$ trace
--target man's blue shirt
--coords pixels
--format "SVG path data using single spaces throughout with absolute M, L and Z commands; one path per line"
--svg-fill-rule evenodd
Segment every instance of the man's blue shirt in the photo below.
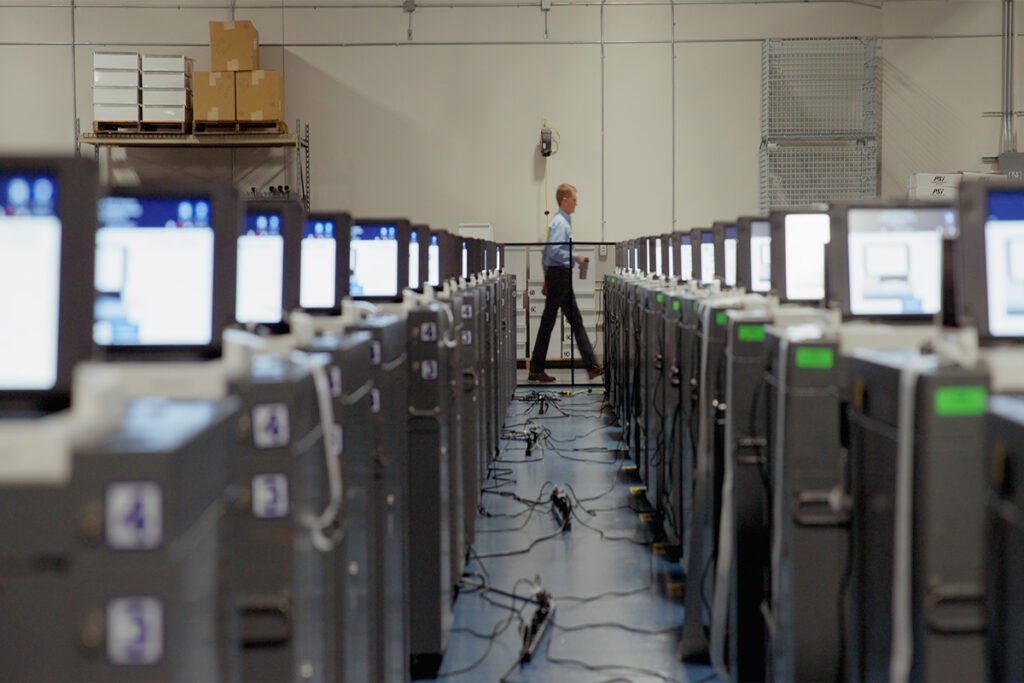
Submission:
M 561 242 L 569 243 L 572 239 L 571 216 L 560 209 L 553 217 L 548 225 L 547 240 L 548 244 L 543 249 L 543 265 L 545 269 L 551 266 L 571 266 L 569 244 L 555 244 Z

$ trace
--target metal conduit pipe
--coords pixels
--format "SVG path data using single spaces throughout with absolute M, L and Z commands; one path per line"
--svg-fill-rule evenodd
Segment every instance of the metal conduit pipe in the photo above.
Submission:
M 1003 47 L 1002 92 L 1002 124 L 1000 147 L 1000 153 L 1017 152 L 1017 142 L 1015 130 L 1014 97 L 1013 81 L 1014 69 L 1013 57 L 1014 53 L 1014 0 L 1003 0 L 1003 29 L 1002 33 Z

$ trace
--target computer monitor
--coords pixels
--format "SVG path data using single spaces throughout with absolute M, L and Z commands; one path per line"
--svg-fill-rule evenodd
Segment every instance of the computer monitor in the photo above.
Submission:
M 681 280 L 686 281 L 693 279 L 694 273 L 692 250 L 692 235 L 689 231 L 685 232 L 677 232 L 674 233 L 676 240 L 676 247 L 678 254 L 678 260 L 677 258 L 679 277 Z
M 504 245 L 500 244 L 495 244 L 495 265 L 494 269 L 497 271 L 501 271 L 504 266 Z
M 429 226 L 425 224 L 417 224 L 410 227 L 408 251 L 408 287 L 415 291 L 422 292 L 424 283 L 427 283 L 429 266 L 429 244 L 431 236 Z
M 469 250 L 468 255 L 469 260 L 468 264 L 470 276 L 484 271 L 484 241 L 477 238 L 468 238 L 468 246 Z
M 408 287 L 410 224 L 407 219 L 387 218 L 354 218 L 352 223 L 350 245 L 350 296 L 357 299 L 376 301 L 401 301 L 403 287 Z
M 468 279 L 471 274 L 470 265 L 470 259 L 469 255 L 470 251 L 469 242 L 469 238 L 464 238 L 460 238 L 461 248 L 460 255 L 461 253 L 461 279 Z
M 675 266 L 676 260 L 674 252 L 674 248 L 675 238 L 673 234 L 669 233 L 661 235 L 662 245 L 662 263 L 664 267 L 664 272 L 667 279 L 671 281 L 675 280 L 677 276 Z
M 692 241 L 696 249 L 693 260 L 693 266 L 694 278 L 703 284 L 712 283 L 715 279 L 715 253 L 713 232 L 712 228 L 694 228 L 691 232 Z
M 648 251 L 646 247 L 645 239 L 641 238 L 635 241 L 635 246 L 634 253 L 635 263 L 634 267 L 636 272 L 639 274 L 646 274 L 648 271 Z
M 491 241 L 483 241 L 483 253 L 484 257 L 483 264 L 483 270 L 486 272 L 497 270 L 497 244 Z
M 942 244 L 944 235 L 957 233 L 956 212 L 950 204 L 899 202 L 836 203 L 829 208 L 830 238 L 828 275 L 830 296 L 847 318 L 934 319 L 941 311 L 942 285 Z
M 298 307 L 301 263 L 301 239 L 303 228 L 302 207 L 295 201 L 247 201 L 238 233 L 235 320 L 239 324 L 266 328 L 276 332 L 287 329 L 285 312 Z
M 758 217 L 744 216 L 737 219 L 736 266 L 736 285 L 750 292 L 768 293 L 771 288 L 771 252 L 770 248 L 771 240 L 770 220 L 766 217 Z
M 958 280 L 961 317 L 974 322 L 978 329 L 979 337 L 986 342 L 1011 341 L 1024 342 L 1024 181 L 991 182 L 981 181 L 965 181 L 960 188 L 960 210 L 961 230 Z
M 726 286 L 735 287 L 737 283 L 737 248 L 738 232 L 736 222 L 715 222 L 712 226 L 715 250 L 715 273 L 723 275 L 723 282 Z
M 432 231 L 429 236 L 429 241 L 427 253 L 427 275 L 426 282 L 431 286 L 437 288 L 441 286 L 441 236 L 437 231 Z
M 94 239 L 97 213 L 98 181 L 96 168 L 91 160 L 63 158 L 19 158 L 7 156 L 0 158 L 0 316 L 6 333 L 0 333 L 0 413 L 51 412 L 70 406 L 71 380 L 74 363 L 90 357 L 94 266 Z
M 348 213 L 316 212 L 307 216 L 304 221 L 301 245 L 299 307 L 312 313 L 339 314 L 341 300 L 348 295 L 349 277 L 349 241 L 351 218 Z
M 233 322 L 235 297 L 234 280 L 236 269 L 235 238 L 238 222 L 238 200 L 233 188 L 186 183 L 170 185 L 111 189 L 98 203 L 98 228 L 95 233 L 95 254 L 93 342 L 99 357 L 111 359 L 163 358 L 212 358 L 220 354 L 222 330 Z
M 825 245 L 830 241 L 829 218 L 825 210 L 800 209 L 796 210 L 775 210 L 770 213 L 772 288 L 784 302 L 821 302 L 825 297 Z
M 649 262 L 653 262 L 653 268 L 650 269 L 652 273 L 659 277 L 664 277 L 666 273 L 664 269 L 666 264 L 663 261 L 663 245 L 662 236 L 653 236 L 648 238 L 648 243 L 650 247 L 650 257 Z
M 462 269 L 462 239 L 444 230 L 433 231 L 439 238 L 440 277 L 442 283 L 450 279 L 457 279 L 461 277 Z

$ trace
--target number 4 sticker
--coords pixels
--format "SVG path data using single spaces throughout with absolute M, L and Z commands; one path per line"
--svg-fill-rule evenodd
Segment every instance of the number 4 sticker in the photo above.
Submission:
M 421 330 L 421 339 L 425 342 L 437 342 L 437 323 L 429 322 L 427 323 L 423 323 Z
M 471 319 L 473 314 L 473 308 L 471 304 L 467 304 L 462 306 L 461 313 L 463 319 Z
M 107 546 L 114 550 L 150 550 L 158 547 L 162 541 L 162 490 L 156 483 L 151 481 L 136 481 L 134 482 L 113 482 L 107 486 L 105 494 L 105 533 Z
M 255 446 L 260 449 L 284 447 L 290 443 L 290 428 L 288 406 L 282 402 L 273 404 L 262 404 L 253 406 L 251 413 L 253 440 Z

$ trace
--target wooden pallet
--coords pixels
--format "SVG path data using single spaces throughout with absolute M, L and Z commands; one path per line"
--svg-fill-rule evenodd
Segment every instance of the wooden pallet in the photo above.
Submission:
M 140 121 L 93 121 L 94 133 L 99 134 L 111 134 L 134 133 L 140 132 Z
M 188 134 L 191 129 L 191 122 L 165 121 L 141 121 L 140 126 L 141 132 L 173 134 Z
M 197 135 L 210 134 L 284 134 L 288 132 L 288 126 L 282 121 L 206 121 L 194 120 L 193 125 L 193 133 Z

